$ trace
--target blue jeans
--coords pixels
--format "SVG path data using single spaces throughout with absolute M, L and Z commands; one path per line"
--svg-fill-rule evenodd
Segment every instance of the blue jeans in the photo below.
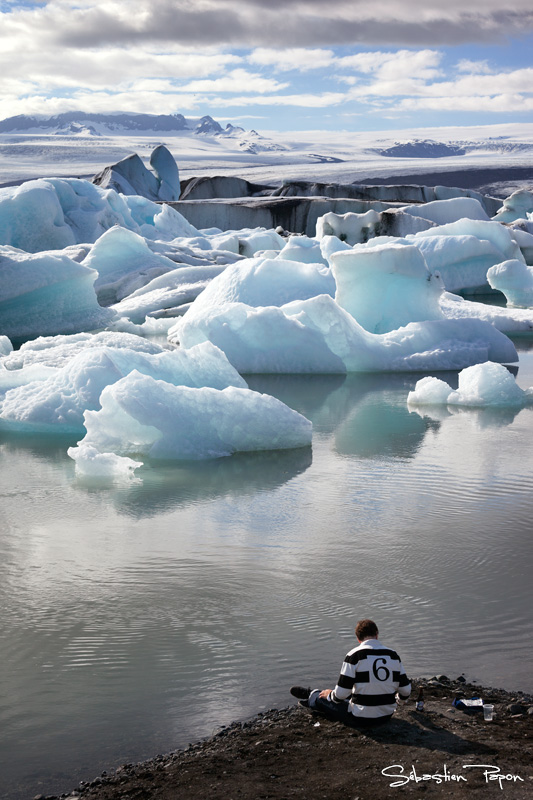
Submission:
M 358 717 L 351 713 L 349 709 L 349 705 L 347 701 L 335 702 L 319 697 L 321 689 L 314 689 L 307 700 L 310 708 L 322 714 L 332 721 L 338 721 L 348 726 L 358 728 L 374 728 L 383 724 L 389 720 L 392 715 L 371 719 Z

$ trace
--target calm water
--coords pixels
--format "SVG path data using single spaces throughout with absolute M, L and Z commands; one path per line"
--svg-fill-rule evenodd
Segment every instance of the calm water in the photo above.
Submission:
M 0 707 L 1 796 L 12 799 L 67 790 L 107 769 L 184 745 L 230 721 L 291 700 L 287 687 L 294 682 L 330 685 L 351 642 L 354 622 L 365 615 L 377 619 L 384 641 L 398 649 L 410 675 L 457 674 L 509 689 L 533 690 L 530 650 L 533 622 L 531 612 L 533 501 L 533 410 L 408 413 L 405 397 L 420 375 L 332 377 L 253 377 L 249 386 L 275 395 L 314 421 L 313 449 L 249 455 L 186 466 L 145 467 L 139 483 L 126 487 L 104 487 L 77 483 L 65 444 L 1 437 L 0 598 L 2 609 Z M 524 388 L 533 384 L 533 353 L 523 342 L 518 382 Z

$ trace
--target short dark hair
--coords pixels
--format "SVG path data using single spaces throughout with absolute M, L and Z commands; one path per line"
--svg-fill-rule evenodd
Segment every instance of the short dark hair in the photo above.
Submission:
M 378 635 L 378 630 L 377 626 L 375 622 L 369 619 L 364 619 L 359 621 L 358 621 L 355 629 L 355 633 L 358 640 L 362 641 L 369 637 L 373 637 Z

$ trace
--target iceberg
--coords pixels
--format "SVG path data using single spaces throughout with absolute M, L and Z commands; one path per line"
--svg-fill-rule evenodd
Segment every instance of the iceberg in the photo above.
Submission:
M 0 243 L 18 248 L 31 253 L 61 249 L 74 244 L 93 243 L 106 231 L 116 225 L 138 233 L 148 238 L 173 239 L 179 236 L 194 236 L 199 232 L 178 212 L 166 204 L 160 205 L 143 197 L 134 195 L 127 197 L 111 189 L 103 189 L 85 180 L 73 178 L 50 178 L 29 181 L 17 187 L 0 188 Z
M 505 334 L 529 334 L 533 332 L 533 309 L 509 308 L 468 300 L 458 295 L 443 291 L 439 303 L 445 319 L 478 319 L 486 321 Z
M 335 301 L 343 308 L 364 328 L 373 333 L 385 333 L 401 327 L 411 322 L 444 318 L 438 302 L 443 288 L 439 277 L 430 273 L 419 249 L 412 245 L 383 244 L 365 248 L 339 251 L 331 254 L 330 259 L 332 272 L 336 282 Z
M 492 219 L 504 223 L 514 222 L 519 219 L 528 219 L 533 213 L 533 192 L 521 189 L 516 191 L 503 201 L 502 207 L 498 211 Z
M 290 236 L 285 245 L 275 257 L 289 261 L 306 263 L 321 264 L 325 266 L 329 266 L 327 261 L 322 252 L 321 243 L 314 239 L 303 235 L 301 236 Z
M 64 256 L 45 253 L 33 254 L 8 246 L 0 246 L 0 327 L 2 334 L 17 342 L 37 336 L 73 333 L 104 327 L 117 317 L 113 311 L 103 308 L 98 304 L 94 288 L 97 272 Z
M 13 350 L 13 346 L 8 336 L 0 335 L 0 356 L 4 356 L 9 354 Z
M 458 390 L 453 390 L 445 381 L 432 377 L 426 377 L 417 382 L 414 391 L 410 392 L 407 399 L 408 405 L 418 406 L 423 405 L 446 405 L 476 407 L 520 407 L 526 405 L 533 404 L 533 386 L 525 391 L 518 386 L 514 377 L 502 364 L 494 363 L 489 361 L 466 368 L 459 373 Z
M 24 430 L 32 428 L 48 432 L 58 427 L 64 432 L 80 434 L 83 430 L 83 415 L 85 410 L 100 408 L 100 395 L 104 388 L 116 382 L 132 371 L 148 375 L 154 378 L 171 384 L 194 387 L 210 386 L 221 389 L 231 386 L 242 388 L 246 387 L 246 383 L 229 363 L 224 355 L 210 344 L 206 343 L 190 350 L 164 350 L 156 355 L 122 348 L 91 347 L 79 352 L 63 366 L 43 374 L 39 381 L 32 380 L 32 373 L 37 365 L 25 369 L 29 382 L 7 391 L 0 405 L 0 419 Z
M 490 220 L 488 215 L 478 199 L 467 197 L 453 197 L 455 198 L 437 200 L 421 204 L 411 205 L 402 207 L 402 211 L 416 217 L 422 218 L 440 225 L 451 223 L 464 219 L 477 220 Z
M 119 226 L 114 226 L 99 237 L 82 264 L 96 271 L 95 288 L 100 305 L 107 306 L 119 301 L 154 278 L 176 269 L 176 264 L 166 256 L 153 252 L 143 237 L 132 231 Z
M 225 266 L 212 265 L 203 267 L 176 267 L 173 271 L 154 278 L 141 288 L 131 292 L 122 300 L 111 307 L 120 317 L 125 317 L 137 324 L 142 324 L 149 314 L 158 317 L 177 317 L 184 313 L 195 299 L 209 284 L 211 280 L 224 271 Z
M 490 268 L 487 273 L 487 278 L 490 286 L 494 289 L 501 291 L 505 295 L 508 305 L 516 307 L 529 307 L 533 306 L 533 269 L 522 262 L 515 259 L 511 259 L 496 265 Z
M 489 359 L 509 363 L 518 361 L 516 349 L 510 340 L 486 321 L 475 319 L 443 319 L 415 322 L 388 333 L 376 334 L 367 331 L 329 295 L 322 295 L 301 301 L 294 301 L 279 307 L 252 307 L 240 302 L 206 308 L 202 314 L 193 314 L 194 306 L 169 330 L 169 339 L 179 341 L 184 349 L 209 340 L 222 350 L 239 373 L 329 373 L 438 370 L 459 369 Z
M 375 210 L 371 209 L 366 212 L 358 214 L 351 212 L 343 214 L 336 214 L 333 212 L 329 212 L 317 219 L 316 228 L 316 238 L 321 239 L 326 236 L 337 236 L 340 240 L 352 245 L 366 241 L 373 236 L 380 219 L 380 215 Z
M 127 457 L 122 457 L 112 453 L 101 453 L 89 444 L 82 444 L 76 447 L 67 448 L 67 453 L 75 462 L 75 468 L 77 476 L 87 479 L 110 480 L 116 482 L 126 482 L 132 479 L 135 469 L 143 466 L 143 462 L 133 460 Z
M 102 331 L 94 334 L 85 332 L 77 334 L 50 336 L 42 336 L 22 344 L 18 350 L 8 353 L 6 357 L 0 360 L 0 368 L 8 370 L 19 370 L 34 364 L 43 366 L 56 367 L 61 367 L 81 352 L 98 347 L 115 348 L 123 348 L 144 353 L 157 354 L 164 352 L 166 348 L 158 344 L 129 333 L 122 333 L 110 331 Z
M 93 178 L 93 183 L 105 189 L 110 188 L 124 195 L 139 195 L 152 200 L 175 201 L 179 199 L 180 193 L 179 171 L 175 160 L 169 150 L 164 145 L 160 145 L 151 152 L 150 162 L 153 172 L 147 169 L 139 156 L 135 153 L 106 168 Z
M 134 371 L 116 383 L 105 388 L 101 396 L 101 409 L 97 411 L 86 411 L 84 423 L 88 433 L 80 443 L 80 448 L 89 445 L 102 453 L 112 452 L 120 456 L 141 454 L 154 459 L 194 459 L 217 458 L 244 451 L 285 449 L 308 446 L 311 442 L 312 426 L 307 419 L 275 398 L 243 388 L 231 387 L 222 390 L 210 388 L 197 389 L 172 385 Z M 70 451 L 71 457 L 76 457 L 76 451 Z
M 197 298 L 187 313 L 188 319 L 201 316 L 228 303 L 242 303 L 252 307 L 267 306 L 280 306 L 293 300 L 310 298 L 324 293 L 333 295 L 335 291 L 335 282 L 330 269 L 320 264 L 312 264 L 276 258 L 255 257 L 243 260 L 227 267 L 220 275 L 212 280 L 209 285 Z M 172 328 L 169 333 L 172 337 Z

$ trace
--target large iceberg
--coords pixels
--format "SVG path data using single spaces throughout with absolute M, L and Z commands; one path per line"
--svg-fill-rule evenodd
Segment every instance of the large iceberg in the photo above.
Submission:
M 375 334 L 367 331 L 328 295 L 322 295 L 302 301 L 294 301 L 280 307 L 252 307 L 242 303 L 231 303 L 206 309 L 202 314 L 191 314 L 193 307 L 169 330 L 169 338 L 187 348 L 204 341 L 210 341 L 222 350 L 240 373 L 332 373 L 390 371 L 413 371 L 459 369 L 488 359 L 509 363 L 517 361 L 516 349 L 510 340 L 487 322 L 476 319 L 443 319 L 411 323 L 385 334 Z
M 107 167 L 100 173 L 93 178 L 93 183 L 107 189 L 111 188 L 120 193 L 127 195 L 139 195 L 152 200 L 175 201 L 179 199 L 180 193 L 179 171 L 175 160 L 169 150 L 163 145 L 159 145 L 153 151 L 150 157 L 150 164 L 153 171 L 147 169 L 137 154 L 130 155 L 113 165 Z
M 231 387 L 221 390 L 210 388 L 197 389 L 173 385 L 133 371 L 121 380 L 105 389 L 100 398 L 101 410 L 85 412 L 85 426 L 88 432 L 79 446 L 91 445 L 100 453 L 111 452 L 121 456 L 141 454 L 154 459 L 201 459 L 227 456 L 239 451 L 282 449 L 307 446 L 311 444 L 312 426 L 307 419 L 275 398 L 246 389 Z M 71 450 L 69 454 L 74 458 L 77 454 Z

